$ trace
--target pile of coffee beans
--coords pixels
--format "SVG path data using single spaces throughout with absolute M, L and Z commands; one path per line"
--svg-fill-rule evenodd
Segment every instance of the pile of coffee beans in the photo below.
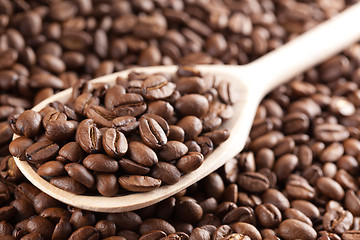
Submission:
M 182 175 L 193 171 L 200 167 L 206 155 L 229 137 L 229 130 L 218 129 L 222 122 L 232 116 L 232 105 L 235 101 L 235 91 L 230 91 L 233 87 L 219 76 L 203 75 L 192 66 L 180 66 L 175 76 L 167 76 L 163 74 L 150 74 L 131 72 L 127 79 L 117 78 L 117 84 L 111 87 L 106 83 L 95 83 L 82 81 L 82 85 L 77 84 L 73 87 L 72 98 L 68 104 L 53 102 L 38 112 L 31 110 L 27 110 L 20 114 L 11 116 L 10 125 L 15 133 L 21 136 L 10 143 L 9 150 L 12 155 L 30 163 L 36 167 L 39 175 L 49 180 L 51 184 L 76 194 L 83 194 L 95 188 L 102 196 L 114 196 L 123 190 L 134 192 L 144 192 L 154 190 L 162 184 L 176 184 Z
M 249 138 L 244 150 L 218 170 L 179 193 L 147 208 L 125 213 L 99 213 L 86 211 L 62 204 L 35 188 L 21 175 L 7 149 L 12 135 L 9 117 L 30 108 L 41 100 L 60 90 L 75 85 L 82 86 L 82 81 L 136 65 L 210 63 L 245 64 L 274 49 L 357 1 L 353 0 L 272 0 L 200 0 L 132 0 L 0 0 L 0 224 L 1 239 L 70 239 L 74 240 L 87 239 L 128 240 L 143 239 L 238 239 L 273 240 L 284 239 L 351 240 L 360 238 L 360 130 L 360 43 L 355 44 L 343 52 L 281 86 L 266 96 L 259 107 Z

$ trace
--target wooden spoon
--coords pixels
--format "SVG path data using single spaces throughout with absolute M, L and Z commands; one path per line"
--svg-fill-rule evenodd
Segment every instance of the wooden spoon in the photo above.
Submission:
M 28 180 L 45 193 L 69 205 L 88 210 L 104 212 L 120 212 L 133 210 L 148 206 L 171 196 L 201 179 L 217 169 L 242 150 L 248 136 L 258 105 L 263 97 L 271 90 L 306 70 L 334 55 L 360 39 L 360 28 L 356 26 L 360 21 L 360 4 L 358 3 L 332 18 L 270 53 L 249 64 L 242 66 L 216 65 L 198 65 L 197 68 L 203 73 L 219 74 L 227 77 L 239 91 L 240 101 L 234 105 L 235 114 L 233 118 L 224 123 L 224 127 L 230 130 L 230 137 L 207 157 L 201 167 L 194 171 L 183 176 L 179 182 L 173 185 L 162 186 L 154 191 L 143 193 L 135 193 L 123 196 L 109 197 L 77 195 L 62 190 L 52 185 L 37 174 L 27 162 L 15 158 L 16 164 Z M 176 66 L 159 66 L 127 70 L 97 78 L 93 81 L 106 82 L 113 86 L 117 76 L 127 77 L 128 73 L 135 70 L 151 74 L 158 72 L 174 74 L 177 68 Z M 67 102 L 70 98 L 72 89 L 67 89 L 45 100 L 32 109 L 38 111 L 49 103 L 54 101 Z

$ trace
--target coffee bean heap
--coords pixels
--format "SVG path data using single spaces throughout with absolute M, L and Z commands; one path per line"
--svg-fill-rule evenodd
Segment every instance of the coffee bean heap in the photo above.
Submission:
M 255 59 L 337 13 L 356 1 L 335 0 L 331 1 L 260 0 L 244 1 L 222 0 L 193 1 L 189 0 L 154 1 L 144 0 L 66 0 L 0 0 L 0 193 L 0 239 L 76 239 L 141 240 L 148 239 L 263 239 L 268 240 L 289 239 L 348 240 L 359 239 L 360 231 L 359 153 L 360 43 L 355 44 L 346 50 L 270 93 L 261 103 L 246 146 L 242 152 L 214 173 L 177 194 L 147 208 L 125 213 L 95 213 L 66 206 L 38 190 L 23 178 L 8 151 L 12 133 L 8 117 L 21 112 L 56 92 L 85 80 L 135 65 L 209 63 L 244 64 Z
M 115 86 L 110 87 L 108 83 L 93 83 L 84 81 L 74 86 L 70 102 L 64 105 L 59 102 L 52 103 L 38 112 L 29 109 L 18 115 L 13 115 L 10 121 L 10 126 L 15 133 L 21 136 L 10 143 L 9 150 L 12 155 L 30 163 L 37 167 L 37 173 L 59 188 L 78 194 L 83 194 L 95 188 L 102 196 L 114 196 L 123 190 L 135 192 L 144 192 L 154 190 L 162 184 L 173 184 L 179 181 L 182 175 L 191 172 L 201 166 L 206 155 L 229 137 L 229 131 L 218 129 L 222 122 L 232 116 L 233 111 L 231 106 L 235 100 L 235 93 L 229 83 L 223 80 L 219 76 L 207 75 L 203 77 L 201 73 L 191 66 L 182 66 L 178 70 L 175 78 L 161 74 L 147 75 L 143 73 L 131 72 L 127 79 L 118 78 Z

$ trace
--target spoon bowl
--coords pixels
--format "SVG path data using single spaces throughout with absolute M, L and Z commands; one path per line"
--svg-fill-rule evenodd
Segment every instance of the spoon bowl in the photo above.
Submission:
M 360 21 L 360 3 L 353 6 L 336 16 L 279 48 L 249 64 L 242 66 L 218 65 L 197 65 L 196 68 L 202 73 L 208 73 L 221 76 L 231 83 L 240 100 L 233 105 L 234 113 L 232 118 L 223 123 L 222 127 L 230 130 L 230 137 L 207 156 L 203 164 L 196 170 L 181 177 L 180 181 L 172 185 L 166 185 L 149 192 L 139 193 L 132 193 L 127 195 L 111 197 L 78 195 L 65 191 L 54 186 L 38 175 L 31 165 L 27 162 L 14 157 L 16 164 L 27 179 L 42 191 L 60 201 L 82 209 L 103 212 L 119 212 L 130 211 L 148 206 L 175 194 L 201 179 L 217 169 L 243 149 L 249 133 L 259 103 L 266 93 L 295 76 L 332 56 L 360 39 L 360 28 L 348 27 Z M 130 69 L 98 78 L 91 81 L 98 82 L 107 82 L 110 86 L 114 85 L 117 77 L 126 77 L 132 70 L 149 74 L 158 73 L 175 74 L 178 66 L 156 66 Z M 71 89 L 67 89 L 43 101 L 32 109 L 38 111 L 50 103 L 56 101 L 64 103 L 68 102 L 71 96 Z M 19 137 L 14 134 L 14 138 Z

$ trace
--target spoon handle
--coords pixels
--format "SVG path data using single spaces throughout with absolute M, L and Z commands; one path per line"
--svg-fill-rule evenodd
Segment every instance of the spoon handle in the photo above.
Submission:
M 360 23 L 360 3 L 357 3 L 325 22 L 310 30 L 279 48 L 247 65 L 248 66 L 252 81 L 257 88 L 263 96 L 276 87 L 308 69 L 336 54 L 350 45 L 360 39 L 360 27 L 356 24 Z

